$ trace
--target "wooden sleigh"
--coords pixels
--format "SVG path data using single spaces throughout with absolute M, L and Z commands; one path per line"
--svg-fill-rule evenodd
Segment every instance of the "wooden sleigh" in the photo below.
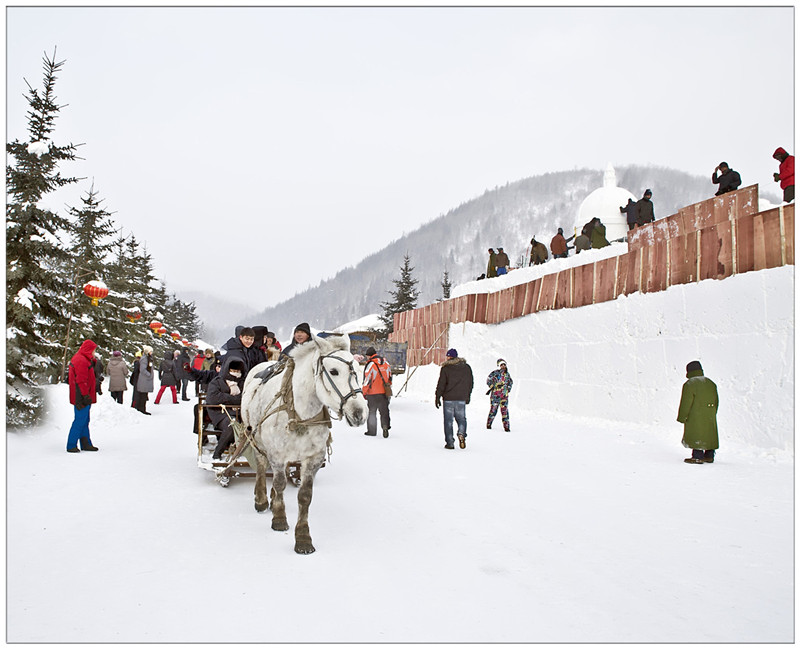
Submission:
M 228 487 L 232 478 L 256 478 L 255 456 L 256 452 L 243 430 L 243 425 L 238 420 L 239 406 L 208 405 L 204 401 L 205 394 L 200 393 L 195 409 L 197 444 L 197 463 L 200 468 L 214 473 L 215 479 L 221 487 Z M 222 410 L 230 419 L 236 435 L 236 441 L 222 453 L 221 459 L 216 460 L 212 457 L 221 433 L 214 425 L 207 413 L 210 409 Z M 300 486 L 300 463 L 292 463 L 287 466 L 287 481 L 296 486 Z M 268 465 L 265 477 L 272 478 L 273 474 Z M 208 438 L 213 435 L 213 441 Z

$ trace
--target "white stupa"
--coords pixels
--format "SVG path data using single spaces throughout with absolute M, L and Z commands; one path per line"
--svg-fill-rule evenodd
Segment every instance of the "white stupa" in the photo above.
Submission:
M 606 227 L 606 239 L 610 241 L 621 238 L 626 237 L 628 230 L 627 215 L 619 211 L 620 207 L 626 205 L 630 197 L 634 202 L 638 200 L 632 193 L 625 189 L 617 186 L 615 169 L 608 163 L 604 176 L 603 187 L 596 189 L 588 195 L 579 208 L 578 215 L 577 231 L 579 234 L 583 226 L 593 218 L 598 217 Z

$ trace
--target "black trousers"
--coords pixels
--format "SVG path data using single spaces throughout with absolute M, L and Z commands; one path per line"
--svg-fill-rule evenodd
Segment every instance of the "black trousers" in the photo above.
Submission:
M 382 394 L 375 395 L 365 395 L 368 406 L 367 431 L 371 436 L 377 434 L 377 417 L 376 413 L 380 411 L 381 429 L 387 431 L 390 427 L 389 398 Z

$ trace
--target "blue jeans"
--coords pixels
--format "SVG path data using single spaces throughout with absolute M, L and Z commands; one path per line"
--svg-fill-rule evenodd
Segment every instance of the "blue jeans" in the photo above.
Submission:
M 70 429 L 67 444 L 67 449 L 78 447 L 78 441 L 81 440 L 81 447 L 92 445 L 89 432 L 90 411 L 91 404 L 79 410 L 74 407 L 74 420 Z
M 447 445 L 454 446 L 453 423 L 454 418 L 458 426 L 457 432 L 465 437 L 467 436 L 466 401 L 443 401 L 443 418 L 445 438 Z

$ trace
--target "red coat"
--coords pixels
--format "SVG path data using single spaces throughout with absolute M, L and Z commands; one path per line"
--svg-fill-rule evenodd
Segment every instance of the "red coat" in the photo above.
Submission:
M 784 160 L 780 162 L 779 169 L 779 176 L 781 189 L 791 186 L 794 186 L 794 166 L 795 156 L 788 155 Z M 774 157 L 775 155 L 787 153 L 783 148 L 779 147 L 775 152 Z
M 70 392 L 70 403 L 75 406 L 77 393 L 75 389 L 77 385 L 82 395 L 91 397 L 91 403 L 96 403 L 96 382 L 94 368 L 94 352 L 97 346 L 92 340 L 85 340 L 81 345 L 77 353 L 72 357 L 69 368 L 68 377 Z

